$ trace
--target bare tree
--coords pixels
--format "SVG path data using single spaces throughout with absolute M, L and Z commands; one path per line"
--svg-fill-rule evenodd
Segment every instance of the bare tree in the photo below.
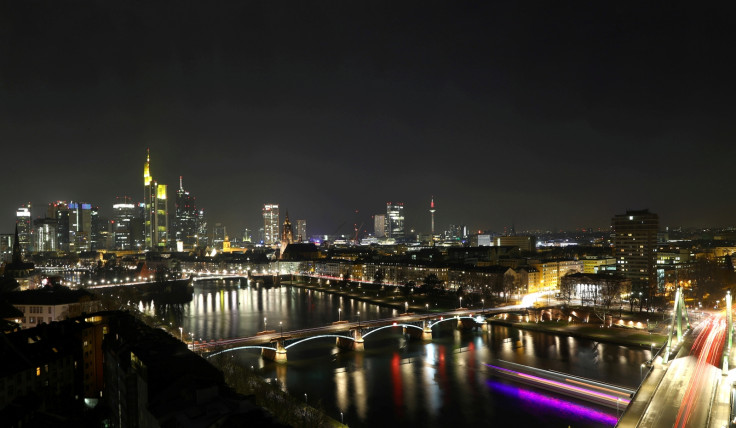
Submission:
M 576 284 L 572 276 L 566 275 L 561 279 L 559 287 L 560 293 L 560 297 L 569 305 L 572 299 L 575 294 Z

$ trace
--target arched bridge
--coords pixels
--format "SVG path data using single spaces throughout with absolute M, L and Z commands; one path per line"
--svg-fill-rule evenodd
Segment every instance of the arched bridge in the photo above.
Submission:
M 350 322 L 343 321 L 320 327 L 288 331 L 281 333 L 274 330 L 261 332 L 253 336 L 214 341 L 193 345 L 197 351 L 203 351 L 210 357 L 224 353 L 247 349 L 260 349 L 264 358 L 281 362 L 286 361 L 287 350 L 308 341 L 326 338 L 334 338 L 338 347 L 343 350 L 360 351 L 364 350 L 364 339 L 382 330 L 393 328 L 402 328 L 405 333 L 423 340 L 432 340 L 432 328 L 442 323 L 454 323 L 458 329 L 487 328 L 486 316 L 502 312 L 508 312 L 510 308 L 499 308 L 480 311 L 459 310 L 436 314 L 403 314 L 398 317 L 364 321 Z

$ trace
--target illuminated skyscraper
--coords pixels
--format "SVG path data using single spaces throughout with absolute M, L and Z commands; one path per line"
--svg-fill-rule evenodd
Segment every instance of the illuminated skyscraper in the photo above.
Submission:
M 34 219 L 34 241 L 35 239 L 34 247 L 36 252 L 50 252 L 57 251 L 57 223 L 55 219 L 51 218 Z
M 264 204 L 263 212 L 264 224 L 264 245 L 270 245 L 276 243 L 280 239 L 279 226 L 279 208 L 278 204 Z
M 177 190 L 175 219 L 172 229 L 173 237 L 177 244 L 178 250 L 181 243 L 181 250 L 191 250 L 196 246 L 197 224 L 197 212 L 195 197 L 188 191 L 184 190 L 182 178 L 180 175 L 180 188 Z
M 124 196 L 117 201 L 113 206 L 114 226 L 113 225 L 114 241 L 114 248 L 120 250 L 130 250 L 135 248 L 134 244 L 133 233 L 134 223 L 136 216 L 136 206 L 132 203 L 131 198 Z
M 396 239 L 397 241 L 404 239 L 405 235 L 404 228 L 404 214 L 403 210 L 404 208 L 403 203 L 395 203 L 387 202 L 387 209 L 386 217 L 387 225 L 387 237 Z
M 50 203 L 47 209 L 46 217 L 49 218 L 55 219 L 57 223 L 56 229 L 57 237 L 56 239 L 57 249 L 61 251 L 70 251 L 69 239 L 70 237 L 69 214 L 69 208 L 67 202 L 63 201 L 58 201 Z
M 638 285 L 648 287 L 653 294 L 656 283 L 656 258 L 657 236 L 659 224 L 657 214 L 651 213 L 647 210 L 636 210 L 617 215 L 612 219 L 614 252 L 617 265 L 617 271 L 632 281 L 632 285 Z
M 21 206 L 16 213 L 16 223 L 18 230 L 18 242 L 21 252 L 25 254 L 29 253 L 32 249 L 32 235 L 31 212 L 31 203 L 29 203 Z
M 92 221 L 92 208 L 91 204 L 85 203 L 71 202 L 68 204 L 69 210 L 69 251 L 89 251 L 91 247 Z
M 151 250 L 155 249 L 162 250 L 167 249 L 168 243 L 168 209 L 167 186 L 156 182 L 150 173 L 150 153 L 147 148 L 146 161 L 144 165 L 144 193 L 145 215 L 144 221 L 145 233 L 145 250 Z

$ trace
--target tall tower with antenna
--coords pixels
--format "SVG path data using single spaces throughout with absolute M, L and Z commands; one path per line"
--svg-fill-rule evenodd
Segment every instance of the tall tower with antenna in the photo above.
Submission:
M 433 196 L 431 198 L 430 209 L 429 211 L 431 215 L 431 234 L 433 238 L 435 234 L 435 229 L 434 214 L 436 210 L 435 207 Z

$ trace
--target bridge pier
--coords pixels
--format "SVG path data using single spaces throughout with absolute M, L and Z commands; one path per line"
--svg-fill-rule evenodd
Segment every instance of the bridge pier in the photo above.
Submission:
M 359 344 L 356 340 L 349 338 L 340 337 L 336 338 L 336 343 L 337 347 L 341 350 L 348 351 L 354 351 L 358 350 L 363 351 L 364 349 L 364 345 L 363 340 L 361 335 Z M 356 331 L 357 335 L 361 334 Z
M 261 354 L 262 358 L 280 363 L 286 362 L 287 360 L 286 350 L 283 345 L 283 339 L 277 339 L 272 342 L 276 344 L 276 349 L 262 349 Z
M 477 327 L 477 323 L 473 320 L 465 318 L 458 318 L 457 329 L 460 330 L 468 330 Z

